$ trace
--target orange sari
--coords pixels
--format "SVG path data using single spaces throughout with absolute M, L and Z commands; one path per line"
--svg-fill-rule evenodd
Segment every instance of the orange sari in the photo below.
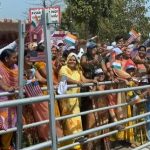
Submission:
M 17 65 L 14 65 L 14 68 L 12 69 L 7 68 L 3 63 L 3 62 L 0 61 L 0 76 L 2 81 L 3 79 L 4 84 L 8 86 L 9 87 L 17 87 L 18 83 L 18 69 Z M 0 118 L 1 126 L 0 130 L 4 130 L 3 129 L 7 130 L 9 128 L 15 127 L 16 125 L 17 118 L 16 113 L 16 107 L 13 107 L 9 108 L 0 108 Z M 13 133 L 6 133 L 8 134 L 1 135 L 0 138 L 0 146 L 1 150 L 5 149 L 9 149 L 11 144 L 11 140 L 13 135 Z M 0 101 L 1 103 L 5 101 L 9 101 L 9 99 L 15 99 L 15 96 L 2 96 L 1 98 L 0 96 Z M 0 92 L 8 92 L 1 88 L 0 87 Z
M 7 87 L 12 87 L 16 88 L 18 84 L 18 69 L 17 65 L 14 65 L 14 69 L 11 69 L 7 68 L 0 60 L 0 75 L 5 85 L 9 86 Z M 0 111 L 0 117 L 2 117 L 4 122 L 3 123 L 5 129 L 12 128 L 10 127 L 15 127 L 16 123 L 16 108 L 14 107 L 10 107 L 12 108 L 1 108 Z M 7 101 L 10 99 L 14 99 L 16 97 L 12 96 L 4 96 L 0 97 L 0 102 Z M 0 92 L 6 92 L 8 91 L 4 91 L 4 90 L 0 88 Z

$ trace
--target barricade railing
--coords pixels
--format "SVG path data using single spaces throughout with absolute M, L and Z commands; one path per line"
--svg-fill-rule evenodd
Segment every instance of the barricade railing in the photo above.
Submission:
M 54 120 L 58 121 L 68 119 L 74 117 L 85 115 L 87 115 L 87 114 L 101 111 L 106 110 L 113 109 L 119 107 L 121 107 L 126 106 L 131 104 L 128 103 L 122 103 L 122 104 L 110 106 L 101 108 L 94 109 L 90 110 L 75 114 L 67 115 L 59 117 L 58 117 Z M 23 126 L 23 129 L 25 129 L 38 126 L 49 123 L 49 120 L 45 120 L 43 121 L 37 122 L 29 124 Z M 0 135 L 16 131 L 17 128 L 11 128 L 7 130 L 8 131 L 2 130 L 0 131 Z M 139 102 L 140 103 L 142 103 L 147 101 L 148 100 L 144 99 Z
M 62 142 L 71 138 L 76 138 L 80 136 L 82 136 L 95 132 L 121 124 L 138 119 L 145 117 L 149 115 L 150 115 L 150 112 L 141 115 L 129 118 L 119 121 L 115 123 L 112 123 L 92 129 L 80 132 L 79 134 L 75 134 L 73 135 L 67 136 L 60 138 L 58 138 L 58 142 Z M 6 107 L 10 107 L 19 105 L 23 105 L 41 102 L 47 101 L 49 97 L 49 95 L 45 95 L 47 96 L 43 96 L 28 98 L 20 99 L 7 101 L 2 103 L 0 103 L 0 108 Z M 129 88 L 113 89 L 113 91 L 111 90 L 101 91 L 91 92 L 79 93 L 72 96 L 73 97 L 83 97 L 88 96 L 101 95 L 113 93 L 117 93 L 130 91 L 141 90 L 145 89 L 150 88 L 150 85 L 145 85 L 147 86 L 142 86 Z M 122 104 L 100 108 L 83 112 L 76 114 L 71 115 L 63 116 L 56 118 L 56 120 L 61 120 L 66 119 L 77 116 L 85 115 L 89 113 L 105 110 L 130 105 L 129 103 L 124 103 Z M 23 129 L 41 125 L 49 122 L 49 120 L 45 120 L 43 121 L 34 123 L 26 125 L 23 126 Z M 89 139 L 86 141 L 85 142 L 91 141 L 98 138 L 103 138 L 103 136 L 107 136 L 110 134 L 114 134 L 118 131 L 113 131 L 106 134 L 103 134 L 93 138 Z M 56 95 L 55 98 L 55 99 L 59 100 L 63 100 L 63 98 L 69 98 L 71 97 L 67 94 L 63 94 L 65 95 Z M 79 144 L 78 142 L 61 148 L 58 148 L 61 150 L 73 147 L 74 146 Z M 13 129 L 8 129 L 8 131 L 0 131 L 0 134 L 3 134 L 9 132 L 16 131 L 17 128 L 11 128 Z M 46 147 L 51 145 L 52 141 L 48 141 L 48 142 L 41 143 L 42 145 L 42 146 Z M 147 123 L 150 121 L 146 121 L 139 123 L 132 126 L 130 128 L 142 125 Z M 38 143 L 37 146 L 31 146 L 31 149 L 41 147 L 40 143 L 39 145 Z M 141 101 L 142 102 L 140 103 L 148 101 L 145 99 Z M 128 129 L 129 129 L 129 127 L 125 128 Z M 30 149 L 30 147 L 26 148 L 29 149 Z M 59 97 L 61 96 L 61 98 Z
M 150 149 L 149 145 L 150 147 L 150 142 L 149 142 L 147 143 L 146 143 L 138 147 L 133 149 L 134 150 L 142 150 L 143 149 L 144 150 L 149 150 Z M 146 148 L 147 148 L 148 149 L 146 149 Z
M 115 127 L 117 125 L 123 124 L 128 122 L 131 121 L 137 120 L 150 115 L 150 111 L 149 113 L 146 113 L 138 116 L 132 117 L 116 122 L 108 124 L 102 126 L 96 127 L 95 128 L 84 131 L 79 132 L 81 133 L 75 133 L 77 134 L 70 135 L 60 138 L 58 138 L 58 143 L 63 142 L 67 140 L 76 138 L 82 136 L 83 136 L 96 132 L 109 128 Z M 115 134 L 120 131 L 116 130 L 113 130 L 115 131 L 112 131 L 108 133 L 93 137 L 94 138 L 89 138 L 89 139 L 81 143 L 77 142 L 60 148 L 57 149 L 62 150 L 63 150 L 71 148 L 79 144 L 83 144 L 88 142 L 102 138 L 107 137 L 111 135 Z M 138 127 L 150 122 L 150 120 L 146 121 L 144 121 L 133 125 L 131 126 L 126 127 L 124 130 L 129 130 L 127 129 Z M 41 148 L 41 144 L 39 144 L 25 148 L 22 149 L 24 150 L 32 150 L 37 149 L 37 150 Z M 48 147 L 46 146 L 51 146 L 51 141 L 46 141 L 48 142 L 43 142 L 42 144 L 43 148 Z
M 3 96 L 8 96 L 16 94 L 17 94 L 20 92 L 17 90 L 13 92 L 2 92 L 0 93 L 0 97 Z M 103 81 L 105 82 L 100 82 L 96 85 L 108 85 L 113 84 L 116 82 L 110 81 Z M 80 87 L 76 84 L 70 84 L 72 85 L 67 85 L 67 87 L 68 89 L 73 88 Z M 92 83 L 85 83 L 81 86 L 84 87 L 93 86 L 96 84 Z M 47 89 L 47 87 L 41 87 L 42 91 L 46 91 Z M 54 86 L 54 89 L 57 90 L 58 88 L 58 86 Z

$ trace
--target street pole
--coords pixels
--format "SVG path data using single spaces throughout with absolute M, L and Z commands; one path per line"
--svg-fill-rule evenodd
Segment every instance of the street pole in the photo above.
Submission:
M 19 58 L 18 56 L 19 60 L 18 62 L 19 78 L 19 97 L 21 100 L 24 96 L 23 91 L 23 83 L 24 77 L 23 79 L 24 69 L 24 44 L 25 28 L 25 22 L 20 20 L 19 23 Z M 20 150 L 22 147 L 22 131 L 23 127 L 22 120 L 22 105 L 18 105 L 17 108 L 17 136 L 16 138 L 17 150 Z
M 50 30 L 48 22 L 51 20 L 48 20 L 48 12 L 47 14 L 45 9 L 44 8 L 42 15 L 42 20 L 44 24 L 43 23 L 44 32 L 45 48 L 46 62 L 47 78 L 48 95 L 50 95 L 49 98 L 49 102 L 48 100 L 49 106 L 49 116 L 50 124 L 49 122 L 50 127 L 52 144 L 52 150 L 57 150 L 57 139 L 56 130 L 55 113 L 55 102 L 54 91 L 53 80 L 53 76 L 52 71 L 53 73 L 52 64 L 52 58 L 51 47 Z

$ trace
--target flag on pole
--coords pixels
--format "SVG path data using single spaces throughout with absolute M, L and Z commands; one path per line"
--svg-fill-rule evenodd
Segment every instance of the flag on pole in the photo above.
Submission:
M 67 45 L 71 46 L 75 46 L 75 45 L 77 38 L 77 37 L 69 33 L 65 36 L 64 41 L 66 44 Z
M 127 43 L 129 43 L 129 44 L 136 40 L 140 35 L 134 30 L 132 29 L 129 33 L 130 36 L 128 40 L 127 39 Z
M 43 95 L 41 88 L 38 82 L 39 81 L 34 81 L 30 83 L 25 85 L 24 87 L 25 93 L 28 97 L 32 97 L 41 96 Z

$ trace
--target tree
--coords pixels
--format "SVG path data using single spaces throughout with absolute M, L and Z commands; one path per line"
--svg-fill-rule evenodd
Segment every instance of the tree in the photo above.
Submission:
M 130 29 L 134 26 L 135 27 L 137 31 L 141 32 L 144 38 L 146 38 L 147 37 L 150 30 L 149 23 L 149 18 L 145 16 L 145 14 L 147 10 L 145 6 L 145 5 L 147 1 L 143 0 L 90 0 L 66 0 L 67 8 L 65 12 L 63 14 L 63 21 L 62 23 L 63 27 L 67 27 L 69 29 L 75 30 L 79 33 L 81 37 L 88 37 L 88 35 L 94 35 L 96 34 L 100 36 L 102 40 L 111 39 L 109 40 L 114 39 L 114 36 L 118 34 L 124 34 L 128 33 Z

